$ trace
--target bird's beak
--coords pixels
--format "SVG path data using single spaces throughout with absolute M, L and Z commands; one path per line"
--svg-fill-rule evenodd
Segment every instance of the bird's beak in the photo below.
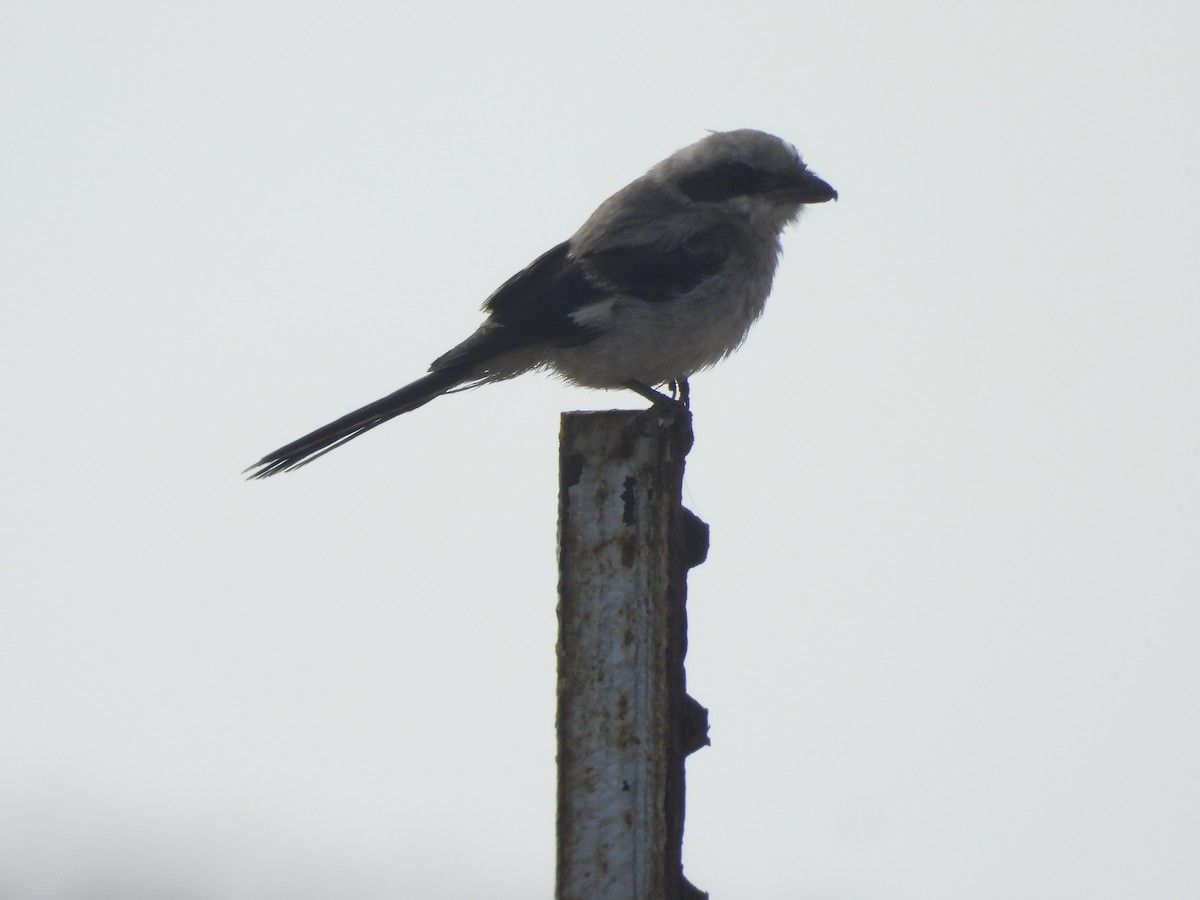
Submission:
M 838 199 L 838 193 L 833 187 L 823 180 L 810 172 L 805 171 L 781 187 L 780 193 L 793 200 L 802 204 L 812 204 L 825 202 Z

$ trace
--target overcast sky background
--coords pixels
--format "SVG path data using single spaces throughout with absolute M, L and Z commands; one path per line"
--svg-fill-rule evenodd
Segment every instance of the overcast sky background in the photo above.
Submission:
M 263 3 L 5 3 L 0 8 L 0 259 L 4 444 L 0 587 L 0 898 L 18 900 L 337 900 L 550 897 L 553 885 L 556 441 L 560 410 L 639 406 L 636 397 L 573 389 L 537 376 L 442 399 L 285 478 L 245 484 L 238 471 L 269 450 L 401 385 L 477 326 L 481 301 L 512 273 L 573 231 L 602 199 L 708 129 L 756 127 L 788 138 L 842 194 L 789 231 L 771 303 L 740 355 L 692 381 L 697 442 L 689 461 L 686 503 L 712 526 L 711 558 L 691 575 L 689 691 L 710 710 L 712 744 L 688 761 L 687 876 L 715 898 L 843 900 L 1200 897 L 1200 486 L 1198 252 L 1200 77 L 1194 4 L 948 3 Z

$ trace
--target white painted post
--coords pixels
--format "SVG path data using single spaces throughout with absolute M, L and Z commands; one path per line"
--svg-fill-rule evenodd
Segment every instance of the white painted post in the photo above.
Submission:
M 558 830 L 556 900 L 678 900 L 707 897 L 683 878 L 681 857 L 684 805 L 684 757 L 707 742 L 707 711 L 685 694 L 683 660 L 686 649 L 686 570 L 705 558 L 708 528 L 680 505 L 684 460 L 693 440 L 688 412 L 655 408 L 645 412 L 568 413 L 563 415 L 560 449 L 558 708 Z

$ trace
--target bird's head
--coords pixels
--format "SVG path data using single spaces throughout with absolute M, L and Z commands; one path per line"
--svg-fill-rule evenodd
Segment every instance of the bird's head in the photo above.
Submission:
M 693 203 L 722 207 L 745 216 L 760 230 L 776 234 L 799 214 L 803 205 L 837 200 L 837 191 L 807 168 L 795 147 L 777 137 L 757 130 L 745 129 L 715 133 L 673 154 L 651 171 L 661 183 L 680 193 Z

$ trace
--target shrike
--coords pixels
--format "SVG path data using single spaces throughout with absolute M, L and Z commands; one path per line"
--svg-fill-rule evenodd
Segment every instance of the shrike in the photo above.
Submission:
M 488 318 L 470 337 L 435 360 L 424 377 L 267 455 L 247 470 L 256 479 L 299 467 L 392 418 L 415 409 L 446 392 L 511 378 L 531 370 L 548 370 L 573 383 L 598 389 L 629 388 L 659 404 L 674 402 L 652 388 L 669 383 L 686 399 L 687 377 L 718 362 L 737 349 L 764 308 L 778 260 L 782 229 L 797 219 L 804 205 L 837 199 L 836 190 L 809 170 L 794 147 L 777 137 L 753 129 L 715 133 L 673 154 L 601 204 L 572 237 L 551 249 L 499 287 L 483 305 Z

